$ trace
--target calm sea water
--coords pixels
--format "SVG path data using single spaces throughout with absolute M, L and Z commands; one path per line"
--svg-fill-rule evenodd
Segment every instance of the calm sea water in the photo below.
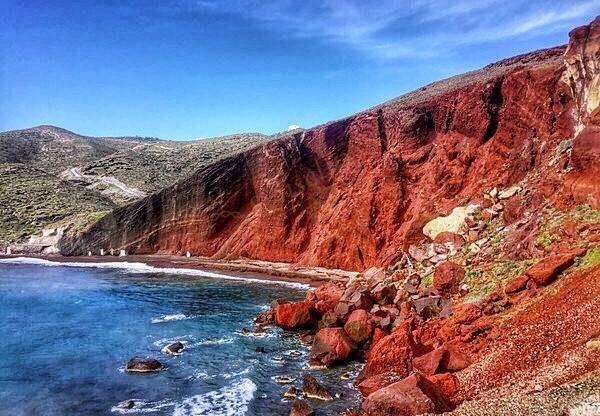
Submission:
M 272 378 L 277 375 L 300 376 L 295 385 L 300 386 L 301 374 L 310 373 L 345 398 L 331 403 L 313 403 L 323 415 L 338 414 L 357 400 L 357 393 L 338 377 L 342 372 L 357 369 L 351 366 L 322 371 L 306 369 L 306 349 L 294 334 L 272 328 L 262 337 L 246 335 L 240 330 L 251 327 L 253 318 L 275 298 L 302 298 L 305 291 L 291 286 L 227 280 L 210 277 L 157 273 L 150 270 L 52 266 L 40 264 L 7 264 L 0 260 L 0 415 L 109 415 L 145 413 L 153 415 L 288 415 L 290 403 L 281 398 L 281 393 L 289 387 L 277 384 Z M 154 374 L 129 374 L 122 370 L 128 358 L 139 355 L 157 358 L 167 365 L 167 370 Z M 161 354 L 162 347 L 174 340 L 186 341 L 185 353 L 174 357 Z M 113 407 L 125 399 L 136 399 L 136 408 L 126 411 Z M 288 356 L 290 350 L 302 351 L 302 357 Z M 256 353 L 256 347 L 265 347 L 266 353 Z

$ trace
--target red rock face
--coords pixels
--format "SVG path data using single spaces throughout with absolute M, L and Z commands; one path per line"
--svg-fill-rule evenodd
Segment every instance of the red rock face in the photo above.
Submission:
M 63 254 L 78 255 L 103 248 L 127 249 L 129 253 L 190 253 L 218 258 L 251 258 L 356 270 L 391 264 L 410 244 L 424 239 L 421 229 L 426 222 L 481 194 L 481 189 L 502 188 L 522 180 L 529 172 L 542 170 L 540 187 L 548 191 L 544 195 L 569 203 L 585 199 L 597 182 L 587 161 L 597 153 L 583 137 L 574 143 L 575 166 L 568 187 L 558 171 L 547 167 L 561 141 L 574 136 L 575 129 L 590 123 L 589 101 L 594 98 L 596 76 L 579 68 L 597 69 L 598 21 L 574 33 L 565 64 L 563 48 L 548 49 L 501 61 L 474 72 L 438 82 L 357 115 L 297 133 L 291 133 L 201 170 L 186 180 L 106 216 L 79 237 L 66 236 L 59 245 Z M 563 80 L 567 67 L 574 80 Z

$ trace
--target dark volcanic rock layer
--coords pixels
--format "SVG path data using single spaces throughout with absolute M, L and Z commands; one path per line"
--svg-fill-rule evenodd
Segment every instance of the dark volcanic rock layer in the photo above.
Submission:
M 581 118 L 594 119 L 588 108 L 582 114 L 581 91 L 590 92 L 589 71 L 575 79 L 580 61 L 589 64 L 597 55 L 597 42 L 588 32 L 598 33 L 598 18 L 584 36 L 578 31 L 573 36 L 573 42 L 591 42 L 595 45 L 570 45 L 568 60 L 563 59 L 564 47 L 543 50 L 501 61 L 479 70 L 432 84 L 380 106 L 341 120 L 289 135 L 214 164 L 197 172 L 191 177 L 131 205 L 118 209 L 98 222 L 83 235 L 65 238 L 60 244 L 63 254 L 76 255 L 105 248 L 125 249 L 132 253 L 190 253 L 218 257 L 242 257 L 359 270 L 375 265 L 389 265 L 408 244 L 424 239 L 420 229 L 427 221 L 469 201 L 483 189 L 508 186 L 547 166 L 561 142 L 572 137 L 581 126 Z M 586 203 L 598 204 L 590 191 L 589 156 L 598 142 L 587 138 L 571 169 L 571 190 L 555 192 L 564 187 L 565 177 L 553 170 L 543 171 L 544 196 L 560 200 L 559 204 Z M 597 137 L 598 130 L 588 126 L 588 133 Z

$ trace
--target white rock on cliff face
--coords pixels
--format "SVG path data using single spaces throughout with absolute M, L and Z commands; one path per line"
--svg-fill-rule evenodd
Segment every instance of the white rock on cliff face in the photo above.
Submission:
M 565 72 L 562 79 L 569 85 L 575 96 L 579 112 L 578 117 L 578 129 L 577 133 L 583 128 L 585 119 L 589 115 L 600 105 L 600 17 L 598 17 L 589 25 L 579 27 L 573 30 L 569 33 L 570 39 L 569 45 L 564 55 L 565 61 Z
M 479 210 L 479 206 L 474 204 L 463 207 L 455 207 L 449 215 L 438 217 L 428 222 L 423 228 L 423 233 L 432 240 L 441 232 L 461 233 L 462 229 L 466 227 L 465 220 L 467 216 L 471 215 Z

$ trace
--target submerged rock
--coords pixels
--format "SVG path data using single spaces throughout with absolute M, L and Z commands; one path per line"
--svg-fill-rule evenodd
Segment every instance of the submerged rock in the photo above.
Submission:
M 116 407 L 122 409 L 132 409 L 135 405 L 135 401 L 131 399 L 129 399 L 118 403 Z
M 290 384 L 297 380 L 296 379 L 296 378 L 289 376 L 277 376 L 274 378 L 275 382 L 276 382 L 280 384 Z
M 156 372 L 160 371 L 164 368 L 163 364 L 159 361 L 155 359 L 139 357 L 134 357 L 127 362 L 126 367 L 126 371 L 131 372 L 138 372 L 142 373 L 149 372 Z

